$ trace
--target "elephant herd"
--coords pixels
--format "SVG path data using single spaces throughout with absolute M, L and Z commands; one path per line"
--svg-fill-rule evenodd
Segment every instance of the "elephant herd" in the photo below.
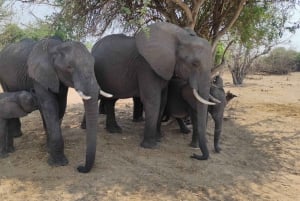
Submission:
M 65 41 L 55 38 L 49 38 L 38 41 L 27 39 L 7 46 L 0 53 L 0 82 L 4 92 L 0 94 L 0 157 L 4 157 L 14 151 L 13 137 L 22 135 L 21 130 L 20 118 L 37 109 L 40 111 L 47 138 L 47 146 L 49 154 L 48 163 L 54 166 L 68 165 L 68 161 L 64 153 L 64 143 L 61 130 L 61 122 L 65 113 L 68 88 L 71 87 L 75 89 L 83 100 L 85 112 L 84 125 L 86 129 L 86 155 L 85 164 L 78 167 L 78 171 L 82 173 L 90 172 L 95 160 L 97 134 L 98 98 L 105 101 L 105 108 L 107 115 L 106 127 L 112 131 L 121 131 L 115 120 L 114 105 L 117 99 L 134 97 L 143 107 L 136 107 L 137 118 L 141 118 L 140 114 L 144 111 L 145 115 L 144 137 L 140 145 L 145 148 L 154 148 L 162 136 L 160 126 L 164 114 L 176 117 L 190 116 L 193 124 L 193 146 L 199 145 L 202 155 L 193 154 L 193 158 L 204 160 L 210 157 L 206 142 L 206 131 L 207 111 L 216 110 L 216 116 L 222 116 L 226 102 L 224 92 L 210 96 L 211 85 L 212 51 L 209 42 L 197 36 L 194 32 L 169 23 L 159 22 L 151 25 L 146 29 L 139 32 L 133 37 L 129 37 L 122 34 L 109 35 L 98 41 L 93 47 L 91 53 L 87 49 L 82 43 L 73 41 Z M 215 132 L 215 151 L 220 152 L 218 143 L 221 130 L 220 122 Z M 223 91 L 223 86 L 219 87 Z

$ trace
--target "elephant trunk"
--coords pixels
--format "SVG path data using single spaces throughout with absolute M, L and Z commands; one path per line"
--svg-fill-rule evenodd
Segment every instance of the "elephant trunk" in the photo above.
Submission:
M 83 101 L 85 110 L 86 118 L 86 161 L 84 166 L 80 166 L 77 168 L 79 172 L 84 173 L 86 173 L 90 171 L 94 163 L 95 159 L 97 139 L 97 131 L 98 123 L 97 125 L 98 115 L 98 96 L 100 89 L 97 82 L 95 77 L 94 74 L 90 74 L 89 79 L 84 79 L 85 77 L 79 80 L 86 82 L 75 82 L 74 86 L 76 90 L 81 97 Z
M 98 113 L 98 91 L 94 93 L 94 94 L 91 98 L 87 100 L 83 100 L 84 104 L 85 111 L 86 117 L 86 159 L 85 166 L 80 166 L 78 167 L 78 171 L 82 173 L 86 173 L 90 171 L 94 163 L 95 159 L 96 150 L 97 138 L 97 131 L 98 123 L 97 125 Z
M 201 160 L 207 160 L 209 156 L 209 152 L 207 147 L 206 134 L 206 130 L 207 108 L 207 102 L 209 103 L 211 102 L 205 101 L 209 99 L 210 81 L 210 72 L 202 72 L 201 74 L 199 73 L 195 73 L 190 77 L 189 82 L 190 85 L 193 90 L 194 96 L 200 95 L 198 96 L 206 102 L 197 101 L 196 105 L 197 115 L 197 122 L 196 127 L 197 125 L 197 131 L 199 147 L 202 153 L 202 155 L 198 155 L 194 154 L 194 158 Z

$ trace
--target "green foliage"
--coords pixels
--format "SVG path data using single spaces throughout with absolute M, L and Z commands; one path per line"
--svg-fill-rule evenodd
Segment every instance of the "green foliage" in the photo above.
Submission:
M 233 36 L 248 49 L 252 49 L 262 45 L 268 44 L 273 42 L 277 40 L 281 37 L 283 32 L 285 28 L 284 26 L 286 22 L 287 18 L 283 12 L 284 8 L 277 5 L 271 2 L 259 3 L 254 3 L 250 1 L 247 6 L 245 6 L 241 14 L 230 33 Z
M 34 25 L 32 24 L 23 29 L 18 26 L 19 25 L 13 24 L 8 24 L 5 26 L 0 34 L 0 49 L 8 44 L 16 42 L 21 40 L 25 38 L 30 38 L 35 40 L 39 40 L 50 36 L 57 36 L 63 39 L 65 39 L 66 38 L 64 33 L 57 32 L 57 31 L 52 29 L 52 28 L 49 24 L 43 23 L 39 23 Z
M 300 57 L 300 53 L 294 50 L 288 49 L 283 48 L 285 47 L 279 47 L 272 50 L 269 54 L 269 55 L 262 57 L 256 62 L 254 70 L 257 72 L 262 72 L 272 74 L 286 74 L 299 68 Z
M 223 55 L 225 50 L 225 47 L 223 43 L 221 42 L 219 42 L 216 49 L 215 60 L 215 64 L 220 64 L 222 60 Z
M 15 42 L 25 37 L 25 32 L 19 27 L 15 24 L 9 24 L 4 27 L 4 31 L 0 34 L 0 47 L 3 47 L 10 43 Z

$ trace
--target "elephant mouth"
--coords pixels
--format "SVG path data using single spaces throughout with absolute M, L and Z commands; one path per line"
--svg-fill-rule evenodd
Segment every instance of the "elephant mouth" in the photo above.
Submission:
M 76 91 L 80 97 L 84 100 L 90 100 L 92 97 L 85 94 L 81 91 L 80 90 L 76 90 Z M 109 98 L 113 97 L 113 95 L 102 90 L 99 91 L 100 95 L 101 95 L 105 97 Z
M 209 105 L 214 105 L 217 103 L 210 102 L 206 100 L 200 96 L 196 89 L 193 89 L 193 94 L 198 101 L 204 104 Z M 220 102 L 219 99 L 218 101 Z

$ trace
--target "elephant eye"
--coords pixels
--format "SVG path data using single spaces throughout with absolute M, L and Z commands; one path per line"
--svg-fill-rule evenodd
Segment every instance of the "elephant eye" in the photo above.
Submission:
M 66 71 L 71 72 L 73 71 L 73 67 L 69 65 L 66 67 Z
M 196 67 L 194 68 L 199 67 L 200 63 L 199 61 L 195 60 L 193 61 L 191 62 L 193 63 L 191 63 L 193 67 Z

